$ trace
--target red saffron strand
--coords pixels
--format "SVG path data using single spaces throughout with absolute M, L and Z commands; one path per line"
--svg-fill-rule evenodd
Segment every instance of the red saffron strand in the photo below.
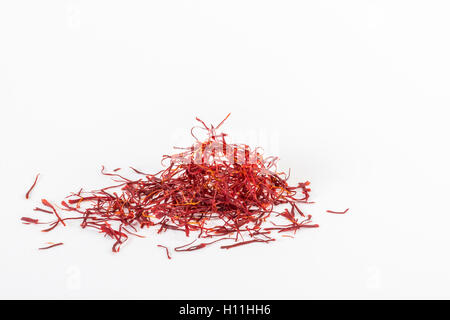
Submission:
M 39 220 L 37 219 L 35 219 L 27 217 L 22 217 L 21 219 L 24 223 L 29 224 L 38 224 L 39 222 Z
M 228 119 L 231 114 L 230 112 L 225 118 L 225 119 L 220 122 L 215 128 L 216 129 L 220 128 L 223 123 Z
M 34 181 L 34 182 L 26 194 L 25 198 L 28 199 L 29 199 L 30 194 L 36 185 L 39 177 L 41 175 L 39 174 L 38 173 Z
M 46 213 L 53 214 L 53 212 L 48 210 L 43 209 L 38 207 L 37 207 L 32 210 L 37 211 L 44 212 Z
M 143 172 L 132 167 L 130 167 L 132 170 L 138 174 L 144 175 L 147 176 L 150 175 Z
M 157 246 L 165 249 L 166 251 L 166 252 L 168 259 L 171 259 L 171 257 L 169 253 L 169 249 L 165 246 L 161 245 L 157 245 Z
M 349 208 L 345 209 L 347 210 L 341 212 L 337 211 L 334 211 L 328 210 L 325 212 L 336 214 L 344 214 L 348 212 L 349 210 Z
M 46 247 L 38 248 L 40 250 L 44 250 L 52 248 L 58 246 L 65 244 L 63 243 L 55 243 L 57 244 L 52 244 Z

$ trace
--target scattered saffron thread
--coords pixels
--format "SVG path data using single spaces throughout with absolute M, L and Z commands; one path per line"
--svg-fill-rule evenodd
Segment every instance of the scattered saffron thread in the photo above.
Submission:
M 55 243 L 57 244 L 52 244 L 46 247 L 38 248 L 40 250 L 44 250 L 52 248 L 58 246 L 65 244 L 63 243 Z
M 170 256 L 168 247 L 161 245 L 157 245 L 157 246 L 165 249 L 166 251 L 166 252 L 168 259 L 171 259 L 171 256 Z
M 53 212 L 48 210 L 43 209 L 38 207 L 36 207 L 36 208 L 32 210 L 37 211 L 44 212 L 46 213 L 53 214 Z
M 40 175 L 41 174 L 37 174 L 36 178 L 35 178 L 34 182 L 31 187 L 26 194 L 25 198 L 28 199 L 29 199 L 30 194 L 36 185 L 37 182 Z
M 349 210 L 349 208 L 345 209 L 347 210 L 341 212 L 337 211 L 334 211 L 328 210 L 325 212 L 336 214 L 344 214 L 348 212 Z
M 39 220 L 37 219 L 35 219 L 27 217 L 22 217 L 21 220 L 25 224 L 39 224 Z

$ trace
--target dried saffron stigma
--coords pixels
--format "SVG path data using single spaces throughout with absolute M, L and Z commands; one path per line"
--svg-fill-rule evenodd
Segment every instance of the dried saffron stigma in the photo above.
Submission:
M 200 119 L 195 119 L 201 124 L 192 129 L 191 133 L 195 140 L 194 145 L 184 148 L 177 148 L 180 152 L 173 155 L 164 155 L 161 161 L 168 166 L 155 174 L 150 174 L 131 167 L 133 174 L 139 177 L 134 179 L 126 178 L 119 167 L 111 172 L 102 167 L 102 174 L 111 177 L 115 184 L 97 190 L 72 193 L 57 207 L 45 199 L 40 200 L 47 209 L 36 208 L 33 210 L 56 215 L 55 221 L 48 223 L 49 227 L 41 231 L 49 232 L 61 224 L 65 226 L 68 221 L 78 221 L 83 229 L 90 228 L 95 230 L 114 241 L 112 252 L 118 252 L 125 241 L 131 236 L 143 237 L 138 232 L 143 229 L 154 228 L 159 233 L 170 231 L 180 231 L 188 237 L 197 237 L 193 242 L 174 248 L 176 252 L 196 251 L 221 241 L 229 241 L 219 248 L 228 249 L 250 244 L 268 243 L 288 233 L 292 236 L 300 229 L 319 227 L 311 222 L 312 217 L 303 213 L 300 209 L 300 204 L 312 203 L 309 199 L 309 181 L 288 185 L 289 174 L 277 170 L 277 157 L 264 157 L 259 148 L 251 149 L 249 145 L 227 143 L 225 139 L 227 135 L 217 131 L 229 116 L 216 126 L 208 126 Z M 202 141 L 196 136 L 201 129 L 207 136 Z M 35 219 L 23 218 L 24 223 L 38 223 Z M 170 260 L 169 248 L 162 245 L 157 246 L 166 249 L 167 256 Z
M 168 247 L 161 245 L 157 245 L 157 246 L 165 249 L 166 251 L 166 252 L 168 259 L 172 259 L 171 258 Z
M 44 250 L 52 248 L 58 246 L 63 245 L 63 243 L 47 243 L 50 245 L 46 247 L 37 248 L 40 250 Z
M 28 191 L 25 196 L 26 199 L 29 199 L 30 194 L 36 185 L 40 174 L 37 174 L 36 178 L 35 178 L 34 182 Z
M 349 210 L 349 208 L 345 209 L 347 210 L 341 211 L 343 212 L 337 211 L 328 210 L 325 212 L 336 214 L 344 214 L 348 212 Z
M 22 217 L 21 219 L 22 223 L 27 224 L 39 224 L 39 220 L 37 219 L 35 219 L 27 217 Z

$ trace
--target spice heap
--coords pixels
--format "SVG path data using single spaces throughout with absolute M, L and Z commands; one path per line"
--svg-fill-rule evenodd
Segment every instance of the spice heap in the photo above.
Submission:
M 288 174 L 277 172 L 277 157 L 264 158 L 258 148 L 253 150 L 247 145 L 226 143 L 227 134 L 217 132 L 229 115 L 218 126 L 209 126 L 197 118 L 201 126 L 191 129 L 196 142 L 189 148 L 181 148 L 181 153 L 163 156 L 163 160 L 168 162 L 167 168 L 155 174 L 149 174 L 130 168 L 142 178 L 138 179 L 129 179 L 119 174 L 117 169 L 109 173 L 102 169 L 104 175 L 111 176 L 115 184 L 105 188 L 88 192 L 81 190 L 77 193 L 72 194 L 57 207 L 43 198 L 42 203 L 46 208 L 35 208 L 36 211 L 54 214 L 56 218 L 43 232 L 47 232 L 71 220 L 80 221 L 82 228 L 92 228 L 115 240 L 112 250 L 117 253 L 130 235 L 142 236 L 136 233 L 141 229 L 153 227 L 157 228 L 159 233 L 171 230 L 184 232 L 188 236 L 195 232 L 196 240 L 184 246 L 176 247 L 174 251 L 191 251 L 203 248 L 215 242 L 229 240 L 231 244 L 225 244 L 220 247 L 225 249 L 256 242 L 269 242 L 275 240 L 274 233 L 294 233 L 301 228 L 314 228 L 319 226 L 311 223 L 311 216 L 303 213 L 297 204 L 308 203 L 309 193 L 309 181 L 292 186 L 288 184 Z M 204 141 L 197 140 L 193 130 L 201 128 L 208 135 Z M 42 224 L 36 219 L 24 217 L 22 221 L 28 224 Z M 284 205 L 282 211 L 275 211 L 275 206 Z M 165 249 L 170 259 L 169 248 L 159 245 Z M 64 218 L 63 212 L 70 216 Z M 279 218 L 285 222 L 279 223 Z

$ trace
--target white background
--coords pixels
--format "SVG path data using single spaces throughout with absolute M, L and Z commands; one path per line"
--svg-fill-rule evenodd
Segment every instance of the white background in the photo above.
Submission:
M 1 201 L 0 262 L 0 298 L 204 298 L 307 299 L 320 298 L 450 298 L 449 225 L 450 164 L 448 116 L 450 97 L 450 5 L 445 1 L 67 1 L 2 1 L 0 5 L 0 195 Z M 160 155 L 172 152 L 171 146 L 191 143 L 189 132 L 197 116 L 209 123 L 218 123 L 229 112 L 233 113 L 222 129 L 243 142 L 256 143 L 281 157 L 280 167 L 292 170 L 292 182 L 311 180 L 315 204 L 303 207 L 321 227 L 299 232 L 295 239 L 284 238 L 268 245 L 256 244 L 223 251 L 217 246 L 167 259 L 158 244 L 177 245 L 187 243 L 185 236 L 169 232 L 161 237 L 148 231 L 146 239 L 131 239 L 117 255 L 111 252 L 112 241 L 91 230 L 82 230 L 76 223 L 47 234 L 19 222 L 20 216 L 48 217 L 31 211 L 43 196 L 55 202 L 81 187 L 94 188 L 109 185 L 109 180 L 98 173 L 102 164 L 110 168 L 133 166 L 149 172 L 160 171 Z M 30 201 L 23 196 L 38 172 L 42 175 Z M 66 243 L 49 251 L 36 250 L 48 241 Z M 341 210 L 349 207 L 351 211 L 343 216 L 324 213 L 328 209 Z

